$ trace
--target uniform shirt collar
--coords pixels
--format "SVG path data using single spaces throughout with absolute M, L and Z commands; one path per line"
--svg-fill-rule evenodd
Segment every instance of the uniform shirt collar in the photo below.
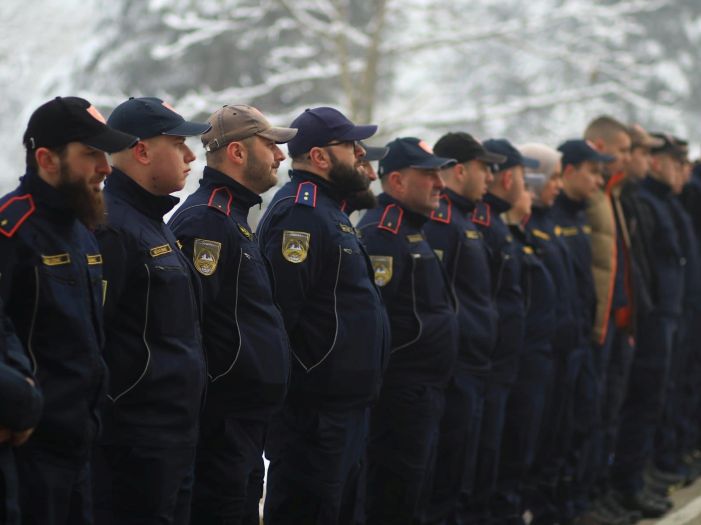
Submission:
M 381 193 L 378 197 L 379 204 L 384 207 L 390 204 L 394 204 L 401 208 L 404 212 L 403 221 L 405 221 L 413 227 L 420 228 L 428 221 L 428 217 L 424 215 L 408 209 L 399 201 L 386 193 Z
M 511 204 L 497 196 L 489 192 L 485 194 L 484 199 L 483 199 L 485 203 L 489 204 L 492 209 L 497 216 L 507 211 L 511 208 Z
M 641 185 L 649 190 L 653 193 L 661 197 L 666 197 L 670 195 L 672 190 L 670 186 L 649 176 L 641 181 Z
M 293 169 L 289 173 L 290 177 L 293 182 L 299 183 L 308 181 L 313 183 L 325 194 L 334 200 L 339 203 L 339 207 L 345 197 L 330 181 L 310 172 L 302 170 Z
M 200 186 L 224 186 L 231 190 L 234 197 L 234 204 L 233 208 L 236 209 L 239 203 L 241 208 L 247 211 L 253 206 L 262 204 L 262 200 L 260 196 L 247 188 L 227 175 L 213 168 L 206 166 L 203 172 L 203 177 L 200 181 Z
M 179 202 L 179 198 L 169 195 L 162 196 L 152 194 L 143 188 L 126 174 L 113 166 L 111 174 L 107 178 L 105 182 L 105 192 L 116 196 L 126 201 L 143 214 L 154 220 L 162 221 L 164 215 L 168 212 Z
M 448 188 L 446 188 L 444 192 L 449 198 L 451 202 L 457 206 L 460 210 L 467 213 L 472 211 L 475 207 L 475 202 L 468 199 Z
M 47 183 L 40 177 L 36 171 L 28 169 L 25 174 L 21 179 L 21 187 L 29 193 L 36 202 L 41 204 L 53 212 L 59 217 L 72 221 L 76 218 L 74 213 L 59 190 Z

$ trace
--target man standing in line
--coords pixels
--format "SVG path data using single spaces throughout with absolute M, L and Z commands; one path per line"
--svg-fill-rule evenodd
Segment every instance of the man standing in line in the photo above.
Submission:
M 406 524 L 421 520 L 421 494 L 427 471 L 437 443 L 439 424 L 444 402 L 443 390 L 452 374 L 456 355 L 457 329 L 453 291 L 439 260 L 426 240 L 422 229 L 430 213 L 438 207 L 440 192 L 444 187 L 439 170 L 454 161 L 434 155 L 426 143 L 416 138 L 397 138 L 388 144 L 389 152 L 380 162 L 379 171 L 384 192 L 378 198 L 380 206 L 367 212 L 358 225 L 372 262 L 376 283 L 381 289 L 390 320 L 392 349 L 379 400 L 371 410 L 367 482 L 367 525 Z
M 2 305 L 2 325 L 7 334 L 4 339 L 20 373 L 35 380 L 44 397 L 44 411 L 35 432 L 25 445 L 15 449 L 18 480 L 9 479 L 9 488 L 18 488 L 23 523 L 50 525 L 92 524 L 89 456 L 99 427 L 98 404 L 103 394 L 105 369 L 101 353 L 103 342 L 102 307 L 102 259 L 97 242 L 89 229 L 96 227 L 103 218 L 104 210 L 100 184 L 111 171 L 105 153 L 113 153 L 132 146 L 137 138 L 111 129 L 94 106 L 79 97 L 57 97 L 38 108 L 31 116 L 23 140 L 26 150 L 26 171 L 18 188 L 0 200 L 0 301 Z M 15 445 L 25 441 L 31 432 L 14 433 L 11 438 Z M 25 352 L 30 364 L 20 355 Z
M 244 105 L 230 105 L 217 110 L 209 119 L 212 128 L 201 137 L 206 153 L 207 164 L 198 190 L 189 197 L 168 223 L 199 274 L 203 292 L 203 340 L 206 351 L 209 377 L 206 402 L 201 419 L 200 437 L 197 452 L 191 521 L 199 525 L 226 523 L 248 525 L 259 525 L 259 501 L 262 496 L 264 467 L 262 457 L 267 428 L 272 414 L 283 405 L 289 373 L 289 346 L 282 316 L 274 303 L 267 262 L 261 253 L 247 220 L 249 208 L 261 204 L 260 194 L 275 186 L 278 166 L 285 157 L 278 146 L 294 137 L 297 130 L 272 126 L 258 109 Z
M 105 185 L 107 224 L 96 233 L 104 260 L 105 356 L 110 372 L 110 387 L 104 410 L 105 427 L 95 456 L 96 522 L 102 524 L 188 523 L 200 407 L 203 399 L 206 371 L 200 331 L 200 287 L 192 267 L 162 218 L 178 201 L 171 193 L 182 189 L 195 156 L 185 143 L 185 137 L 200 135 L 211 127 L 207 124 L 188 122 L 165 102 L 154 97 L 129 98 L 115 109 L 107 120 L 114 128 L 141 137 L 132 149 L 112 155 L 113 170 Z
M 267 525 L 310 523 L 336 524 L 362 519 L 362 508 L 346 500 L 360 495 L 359 485 L 367 437 L 369 405 L 377 398 L 388 351 L 389 333 L 381 296 L 372 279 L 370 262 L 347 216 L 342 210 L 343 201 L 367 189 L 370 179 L 358 168 L 365 152 L 358 141 L 371 137 L 377 129 L 374 125 L 357 126 L 337 110 L 326 106 L 306 110 L 290 124 L 299 131 L 287 144 L 292 161 L 291 181 L 278 191 L 259 224 L 258 235 L 261 251 L 270 262 L 275 300 L 280 307 L 290 341 L 293 358 L 289 391 L 282 410 L 273 417 L 266 444 L 266 456 L 270 460 L 264 516 Z

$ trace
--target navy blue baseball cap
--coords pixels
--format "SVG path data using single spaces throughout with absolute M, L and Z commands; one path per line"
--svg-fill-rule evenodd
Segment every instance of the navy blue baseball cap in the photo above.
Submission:
M 440 169 L 456 163 L 455 159 L 436 156 L 428 144 L 419 138 L 413 137 L 396 138 L 387 144 L 388 153 L 379 163 L 378 175 L 381 177 L 389 173 L 406 168 L 427 169 Z
M 183 137 L 198 136 L 208 131 L 212 126 L 208 123 L 198 123 L 187 121 L 167 103 L 156 97 L 131 97 L 116 107 L 107 120 L 108 125 L 117 130 L 137 136 L 141 139 L 146 139 L 161 135 L 166 135 Z
M 506 170 L 519 165 L 528 168 L 538 168 L 540 164 L 539 160 L 529 157 L 523 156 L 520 151 L 513 146 L 507 139 L 489 139 L 483 142 L 484 148 L 491 152 L 502 155 L 506 159 L 502 162 L 492 164 L 493 171 L 497 172 Z
M 378 161 L 384 158 L 389 152 L 389 148 L 385 147 L 378 147 L 370 146 L 366 144 L 361 141 L 361 145 L 366 152 L 362 160 L 367 161 Z
M 562 154 L 562 164 L 563 168 L 568 165 L 578 165 L 584 162 L 591 161 L 596 162 L 609 163 L 615 160 L 615 157 L 603 154 L 597 151 L 592 143 L 583 139 L 573 139 L 566 141 L 557 148 Z
M 377 125 L 356 125 L 338 110 L 330 107 L 318 107 L 316 108 L 309 108 L 293 120 L 289 127 L 298 129 L 296 135 L 287 143 L 288 151 L 291 157 L 296 157 L 308 152 L 315 147 L 322 147 L 334 141 L 357 141 L 367 139 L 376 133 Z

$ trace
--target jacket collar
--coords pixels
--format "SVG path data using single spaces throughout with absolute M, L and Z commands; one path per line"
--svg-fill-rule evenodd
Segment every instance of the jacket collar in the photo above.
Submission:
M 556 202 L 564 209 L 572 213 L 576 213 L 584 210 L 587 206 L 587 201 L 583 200 L 579 201 L 569 198 L 564 191 L 561 191 L 557 197 Z
M 640 184 L 656 195 L 664 198 L 670 195 L 672 190 L 671 187 L 666 184 L 655 179 L 648 175 L 645 179 L 642 180 Z
M 227 175 L 213 168 L 206 166 L 203 172 L 203 177 L 200 181 L 200 186 L 205 187 L 219 187 L 223 186 L 229 189 L 232 193 L 234 197 L 234 204 L 233 209 L 242 209 L 247 212 L 251 207 L 262 204 L 262 198 L 257 194 L 250 190 Z
M 163 216 L 175 206 L 180 201 L 177 197 L 166 195 L 167 196 L 154 195 L 143 188 L 126 174 L 120 170 L 113 167 L 112 172 L 107 178 L 105 182 L 105 192 L 120 198 L 127 202 L 140 212 L 153 220 L 162 221 Z
M 299 183 L 308 181 L 314 183 L 320 191 L 338 203 L 341 204 L 345 197 L 331 182 L 317 175 L 307 171 L 294 169 L 289 172 L 290 177 L 293 183 Z
M 511 204 L 504 200 L 489 192 L 484 195 L 484 202 L 490 205 L 495 215 L 499 215 L 507 211 L 511 208 Z
M 403 221 L 416 228 L 420 228 L 430 219 L 426 216 L 408 209 L 399 201 L 388 194 L 383 192 L 378 197 L 378 201 L 381 207 L 385 207 L 390 204 L 394 204 L 404 210 Z
M 36 171 L 28 169 L 25 174 L 21 179 L 20 187 L 26 192 L 31 194 L 36 203 L 41 204 L 41 207 L 48 210 L 58 218 L 66 222 L 70 222 L 76 219 L 74 212 L 69 206 L 61 192 L 43 180 Z
M 449 198 L 451 202 L 459 208 L 462 212 L 467 213 L 473 211 L 476 203 L 462 196 L 447 187 L 444 192 Z

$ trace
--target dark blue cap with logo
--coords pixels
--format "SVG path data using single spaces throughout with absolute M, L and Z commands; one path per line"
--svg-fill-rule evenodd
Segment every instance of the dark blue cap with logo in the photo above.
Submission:
M 108 119 L 108 125 L 123 132 L 138 136 L 141 139 L 146 139 L 161 135 L 167 135 L 184 137 L 197 136 L 207 132 L 212 126 L 208 123 L 198 123 L 187 121 L 168 104 L 156 97 L 143 97 L 137 98 L 132 97 L 115 108 Z
M 489 139 L 483 142 L 484 148 L 491 152 L 501 155 L 506 159 L 502 162 L 492 164 L 492 170 L 496 172 L 503 171 L 516 166 L 523 166 L 527 168 L 539 168 L 540 162 L 536 159 L 524 156 L 506 139 Z
M 389 173 L 406 168 L 427 169 L 438 169 L 443 168 L 455 163 L 455 159 L 436 156 L 428 144 L 419 138 L 413 137 L 396 138 L 387 144 L 388 153 L 379 163 L 378 175 L 381 177 Z
M 318 107 L 306 110 L 294 119 L 289 127 L 298 129 L 297 133 L 287 144 L 288 151 L 291 157 L 296 157 L 308 152 L 315 147 L 322 147 L 334 141 L 357 141 L 369 138 L 377 132 L 377 125 L 356 125 L 338 110 L 330 107 Z
M 597 162 L 609 163 L 615 160 L 615 157 L 603 154 L 597 151 L 592 143 L 583 139 L 572 139 L 564 142 L 557 148 L 562 154 L 561 160 L 563 168 L 568 165 L 578 165 L 588 161 Z

